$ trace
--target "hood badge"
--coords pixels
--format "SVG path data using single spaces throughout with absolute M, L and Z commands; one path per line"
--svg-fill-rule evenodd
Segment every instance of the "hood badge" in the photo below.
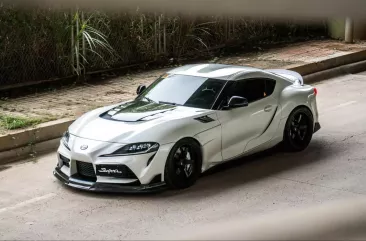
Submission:
M 79 148 L 82 150 L 84 150 L 88 149 L 88 145 L 83 145 Z

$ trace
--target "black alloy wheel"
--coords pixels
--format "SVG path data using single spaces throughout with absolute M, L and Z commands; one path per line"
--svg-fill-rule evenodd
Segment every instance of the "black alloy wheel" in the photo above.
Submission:
M 191 186 L 196 182 L 199 177 L 201 173 L 202 162 L 201 155 L 201 150 L 199 144 L 193 140 L 189 139 L 183 139 L 178 141 L 172 149 L 168 157 L 165 168 L 165 172 L 164 176 L 165 181 L 170 188 L 177 189 L 183 189 L 187 188 Z
M 314 126 L 312 114 L 307 108 L 302 107 L 293 111 L 290 115 L 287 121 L 285 129 L 284 137 L 284 141 L 286 149 L 290 151 L 302 151 L 306 149 L 310 143 L 313 135 L 313 130 Z

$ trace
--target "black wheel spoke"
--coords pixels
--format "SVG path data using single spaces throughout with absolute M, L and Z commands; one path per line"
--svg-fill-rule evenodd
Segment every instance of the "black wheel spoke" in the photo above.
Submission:
M 308 140 L 307 139 L 309 123 L 309 120 L 306 115 L 302 113 L 299 113 L 292 117 L 291 124 L 289 127 L 289 136 L 292 141 L 295 145 L 299 146 L 303 145 L 304 141 Z
M 299 125 L 302 119 L 302 113 L 301 115 L 300 113 L 299 118 L 297 122 Z
M 306 107 L 298 107 L 291 113 L 286 123 L 286 126 L 284 132 L 284 143 L 287 150 L 292 151 L 301 151 L 307 148 L 312 138 L 313 132 L 312 128 L 314 120 L 312 116 L 312 112 Z
M 169 152 L 169 157 L 165 166 L 165 181 L 167 185 L 171 188 L 178 189 L 183 189 L 192 186 L 196 181 L 198 179 L 201 172 L 201 159 L 200 146 L 193 141 L 188 139 L 184 139 L 177 142 L 170 153 Z
M 194 165 L 195 162 L 193 158 L 191 148 L 188 146 L 182 146 L 180 147 L 179 147 L 174 155 L 175 165 L 176 163 L 176 174 L 179 176 L 185 175 L 185 178 L 189 178 L 192 174 L 193 173 Z
M 298 128 L 301 130 L 306 130 L 307 129 L 307 125 L 302 125 Z

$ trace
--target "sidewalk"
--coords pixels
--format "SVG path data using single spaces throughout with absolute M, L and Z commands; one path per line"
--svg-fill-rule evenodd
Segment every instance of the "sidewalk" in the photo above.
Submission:
M 134 98 L 136 89 L 139 84 L 149 84 L 167 69 L 161 69 L 159 70 L 149 71 L 132 75 L 117 77 L 111 80 L 104 81 L 99 84 L 94 85 L 86 84 L 82 86 L 63 88 L 63 89 L 40 94 L 36 94 L 19 98 L 0 101 L 0 117 L 5 116 L 22 117 L 30 119 L 36 119 L 40 122 L 64 118 L 74 118 L 88 111 L 98 107 Z M 343 44 L 342 42 L 330 40 L 324 41 L 314 41 L 290 45 L 286 47 L 258 53 L 244 54 L 218 59 L 214 62 L 227 64 L 248 65 L 260 68 L 292 68 L 306 64 L 313 63 L 335 57 L 366 50 L 366 43 L 361 43 L 350 45 Z M 5 128 L 0 126 L 0 135 L 13 133 L 14 130 L 10 131 Z

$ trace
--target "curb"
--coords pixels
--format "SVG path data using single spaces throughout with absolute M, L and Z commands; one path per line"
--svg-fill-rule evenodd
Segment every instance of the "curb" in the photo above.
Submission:
M 45 154 L 51 152 L 56 151 L 60 142 L 60 138 L 50 140 L 46 141 L 37 143 L 36 144 L 31 146 L 29 145 L 24 147 L 16 148 L 11 150 L 0 152 L 0 165 L 7 164 L 29 158 L 34 158 L 36 155 L 41 154 Z
M 67 119 L 62 119 L 41 124 L 33 128 L 25 130 L 21 130 L 17 132 L 11 134 L 0 136 L 0 165 L 20 160 L 30 156 L 30 154 L 35 154 L 35 153 L 51 151 L 58 146 L 58 140 L 62 135 L 68 127 L 75 120 L 69 118 Z
M 294 67 L 289 69 L 299 73 L 304 76 L 310 75 L 315 73 L 320 72 L 338 67 L 366 60 L 366 50 L 362 50 L 357 52 L 332 58 L 327 59 L 317 62 L 302 65 Z
M 352 74 L 364 71 L 366 71 L 366 60 L 358 62 L 349 64 L 329 69 L 322 71 L 317 72 L 307 75 L 303 76 L 304 80 L 305 83 L 309 84 L 323 80 L 333 78 L 341 75 L 348 74 Z
M 62 119 L 42 124 L 27 130 L 22 130 L 12 134 L 0 136 L 0 165 L 5 164 L 27 158 L 33 153 L 46 153 L 56 150 L 59 144 L 59 140 L 62 135 L 72 123 L 76 119 Z M 306 64 L 301 66 L 294 67 L 289 69 L 299 73 L 303 76 L 305 84 L 309 84 L 338 76 L 340 75 L 360 72 L 366 70 L 366 50 L 329 59 L 315 63 Z

